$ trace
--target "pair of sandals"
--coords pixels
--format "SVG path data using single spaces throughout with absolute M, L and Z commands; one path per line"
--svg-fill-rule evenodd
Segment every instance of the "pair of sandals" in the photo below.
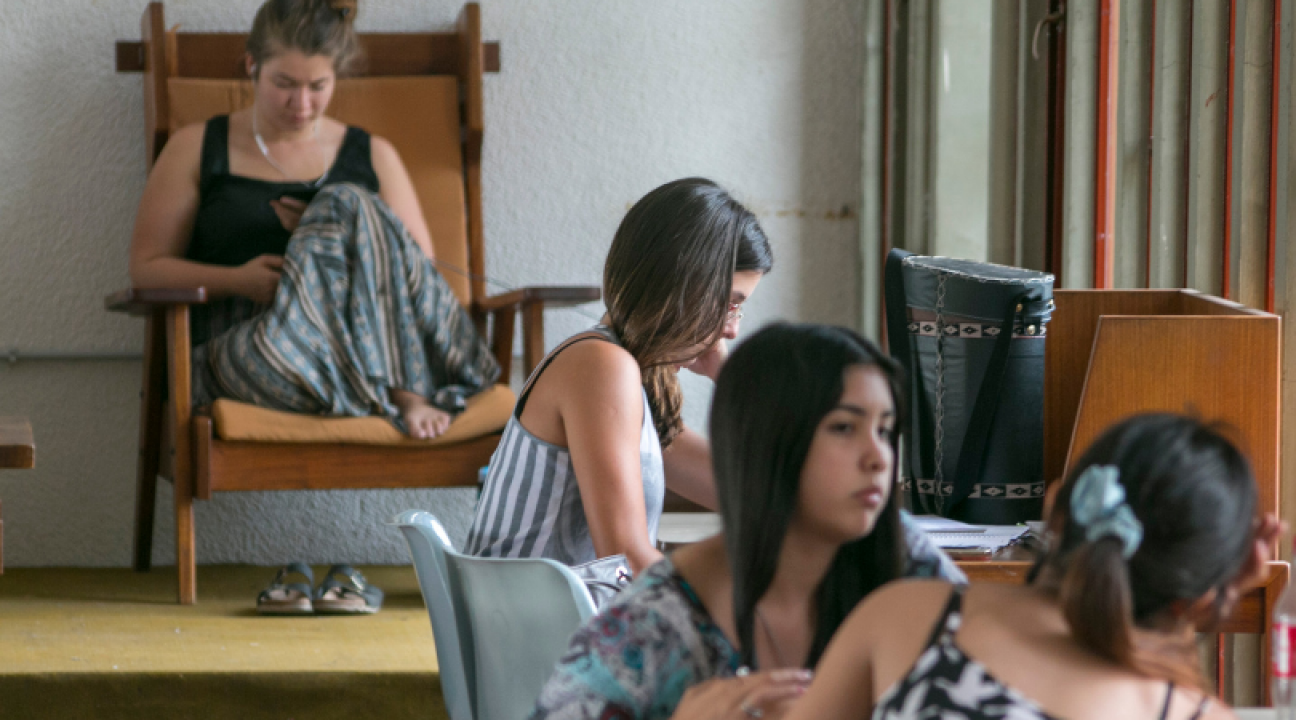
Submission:
M 368 583 L 361 573 L 347 564 L 332 565 L 318 587 L 314 587 L 314 577 L 310 567 L 299 561 L 281 567 L 270 585 L 257 596 L 257 613 L 264 615 L 353 614 L 373 614 L 381 608 L 384 594 L 382 590 Z M 306 582 L 288 582 L 294 575 L 304 577 Z

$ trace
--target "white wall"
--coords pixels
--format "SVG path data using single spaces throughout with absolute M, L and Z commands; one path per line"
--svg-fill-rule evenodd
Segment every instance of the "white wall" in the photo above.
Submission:
M 484 36 L 502 43 L 503 72 L 486 78 L 485 202 L 489 273 L 503 284 L 600 282 L 603 257 L 619 218 L 639 196 L 664 181 L 687 175 L 706 175 L 728 186 L 757 213 L 774 244 L 777 268 L 749 304 L 745 332 L 774 317 L 855 324 L 862 66 L 861 5 L 850 0 L 529 0 L 483 2 Z M 103 312 L 102 296 L 125 285 L 128 238 L 144 176 L 140 76 L 114 74 L 113 41 L 136 38 L 144 0 L 6 0 L 0 27 L 0 314 L 0 351 L 85 350 L 138 351 L 143 323 Z M 68 565 L 122 566 L 130 563 L 140 365 L 137 361 L 0 363 L 0 413 L 30 417 L 37 439 L 37 470 L 0 474 L 8 565 Z M 278 564 L 287 561 L 405 562 L 397 536 L 380 522 L 407 507 L 431 508 L 461 537 L 471 508 L 470 490 L 223 494 L 197 506 L 198 561 Z M 359 13 L 361 31 L 449 29 L 461 4 L 449 0 L 366 0 Z M 257 0 L 171 0 L 167 20 L 194 31 L 246 30 Z M 170 485 L 160 484 L 154 561 L 173 562 Z M 551 346 L 602 312 L 595 307 L 550 315 L 547 342 Z M 688 421 L 704 425 L 710 382 L 686 381 Z

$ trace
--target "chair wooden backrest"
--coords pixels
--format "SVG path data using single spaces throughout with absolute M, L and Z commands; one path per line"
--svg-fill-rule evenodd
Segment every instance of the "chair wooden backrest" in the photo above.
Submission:
M 362 75 L 339 80 L 328 115 L 388 139 L 400 154 L 419 197 L 439 261 L 461 271 L 442 272 L 466 308 L 486 297 L 480 166 L 484 130 L 482 73 L 498 68 L 498 45 L 481 43 L 480 8 L 471 2 L 463 10 L 455 33 L 359 34 L 366 59 Z M 166 29 L 162 2 L 151 2 L 142 20 L 142 41 L 138 44 L 118 43 L 118 70 L 143 65 L 147 160 L 150 168 L 172 131 L 184 126 L 246 107 L 252 103 L 251 84 L 244 69 L 246 33 L 187 33 Z

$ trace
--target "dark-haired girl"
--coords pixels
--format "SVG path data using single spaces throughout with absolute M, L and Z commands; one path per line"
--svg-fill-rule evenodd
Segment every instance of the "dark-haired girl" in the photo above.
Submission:
M 246 71 L 252 83 L 252 107 L 177 130 L 164 147 L 149 175 L 137 215 L 130 255 L 131 282 L 145 288 L 205 287 L 213 302 L 192 309 L 193 399 L 198 406 L 223 396 L 277 410 L 340 416 L 384 416 L 413 438 L 431 438 L 443 432 L 467 395 L 490 385 L 500 370 L 451 290 L 432 265 L 433 246 L 412 182 L 390 142 L 325 116 L 338 77 L 357 62 L 356 0 L 266 0 L 257 12 L 247 43 Z
M 1082 456 L 1059 490 L 1047 523 L 1052 545 L 1036 565 L 1029 586 L 976 585 L 963 589 L 932 581 L 899 583 L 871 595 L 848 619 L 826 653 L 809 692 L 791 711 L 791 719 L 959 717 L 974 720 L 985 718 L 1232 718 L 1230 709 L 1212 701 L 1199 670 L 1193 627 L 1219 620 L 1232 607 L 1240 591 L 1257 579 L 1280 528 L 1275 516 L 1258 518 L 1256 485 L 1244 457 L 1224 436 L 1193 418 L 1162 414 L 1133 417 L 1111 428 Z
M 544 688 L 531 718 L 755 718 L 781 710 L 801 693 L 831 636 L 856 603 L 883 584 L 906 574 L 964 578 L 924 537 L 907 529 L 897 505 L 895 460 L 900 426 L 895 365 L 866 340 L 846 329 L 811 325 L 773 325 L 758 332 L 736 349 L 719 375 L 710 422 L 714 472 L 724 530 L 723 534 L 681 549 L 654 565 L 574 635 L 570 647 Z
M 655 538 L 667 488 L 707 507 L 716 507 L 707 440 L 683 426 L 678 371 L 685 369 L 714 379 L 727 355 L 726 340 L 736 338 L 744 304 L 773 264 L 768 241 L 754 215 L 715 182 L 688 177 L 656 188 L 634 204 L 618 227 L 605 263 L 603 294 L 608 309 L 602 323 L 561 343 L 536 369 L 523 390 L 492 461 L 466 546 L 466 553 L 503 557 L 545 557 L 576 566 L 602 558 L 613 573 L 619 566 L 636 574 L 660 558 Z

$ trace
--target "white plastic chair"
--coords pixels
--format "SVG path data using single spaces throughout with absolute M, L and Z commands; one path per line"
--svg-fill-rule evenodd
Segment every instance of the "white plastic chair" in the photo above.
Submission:
M 407 511 L 393 521 L 403 532 L 409 547 L 433 628 L 444 697 L 451 720 L 522 720 L 533 707 L 541 689 L 580 623 L 595 612 L 594 604 L 582 581 L 570 568 L 548 559 L 510 559 L 469 557 L 454 551 L 441 524 L 429 512 Z

